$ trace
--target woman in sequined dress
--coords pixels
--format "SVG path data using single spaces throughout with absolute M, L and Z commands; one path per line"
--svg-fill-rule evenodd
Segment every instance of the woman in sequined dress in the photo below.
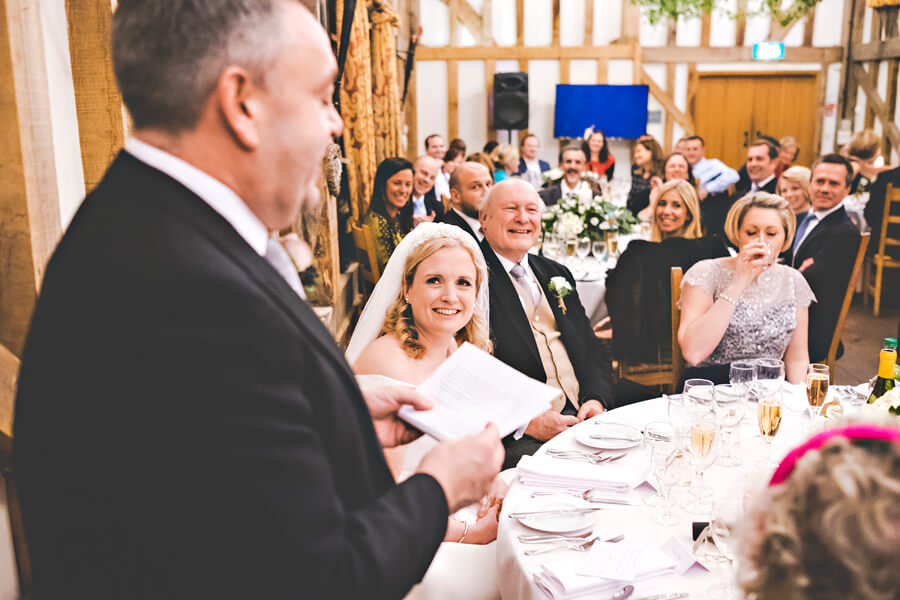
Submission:
M 413 164 L 401 157 L 392 157 L 386 159 L 379 164 L 374 178 L 372 199 L 363 221 L 372 230 L 379 266 L 379 271 L 383 271 L 394 250 L 407 233 L 411 232 L 413 225 L 413 207 L 410 201 L 412 189 L 413 173 Z
M 792 383 L 804 382 L 808 363 L 807 339 L 808 307 L 815 298 L 804 277 L 793 268 L 775 263 L 779 253 L 790 248 L 795 229 L 795 219 L 787 201 L 772 194 L 758 192 L 746 196 L 734 204 L 726 219 L 725 232 L 730 241 L 740 249 L 738 256 L 699 261 L 683 277 L 681 302 L 682 316 L 678 337 L 685 360 L 692 366 L 686 370 L 684 378 L 701 377 L 720 383 L 728 382 L 730 363 L 737 360 L 765 357 L 783 359 L 787 378 Z

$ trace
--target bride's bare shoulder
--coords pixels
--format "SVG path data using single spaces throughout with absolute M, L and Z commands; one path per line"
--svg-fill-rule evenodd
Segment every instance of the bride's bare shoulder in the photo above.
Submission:
M 376 374 L 391 377 L 404 373 L 403 365 L 409 357 L 402 347 L 400 341 L 393 335 L 388 334 L 380 337 L 369 344 L 363 351 L 353 366 L 354 372 L 358 374 Z

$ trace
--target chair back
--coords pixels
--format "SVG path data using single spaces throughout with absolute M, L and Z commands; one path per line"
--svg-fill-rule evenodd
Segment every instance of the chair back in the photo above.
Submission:
M 375 245 L 371 230 L 366 224 L 358 224 L 351 222 L 350 226 L 357 252 L 357 256 L 360 267 L 360 271 L 364 280 L 374 287 L 380 277 L 380 273 L 378 263 Z
M 900 204 L 900 188 L 896 187 L 892 184 L 888 184 L 886 187 L 885 199 L 881 225 L 881 229 L 878 233 L 879 237 L 878 242 L 877 254 L 881 256 L 885 255 L 886 246 L 892 246 L 896 247 L 900 246 L 900 239 L 890 238 L 888 235 L 889 224 L 900 224 L 900 216 L 892 215 L 892 204 L 896 203 Z
M 8 524 L 0 524 L 0 546 L 13 549 L 12 564 L 4 561 L 0 566 L 0 597 L 4 597 L 12 589 L 18 588 L 18 597 L 25 598 L 30 595 L 31 569 L 25 540 L 21 509 L 14 481 L 12 469 L 12 436 L 13 410 L 20 360 L 4 346 L 0 344 L 0 490 L 0 519 L 4 520 L 8 519 Z M 10 581 L 3 575 L 12 575 Z M 7 553 L 0 553 L 1 558 Z
M 854 265 L 847 286 L 836 326 L 833 334 L 826 361 L 830 371 L 833 372 L 834 366 L 844 324 L 852 301 L 857 279 L 860 273 L 865 257 L 866 251 L 870 241 L 870 233 L 862 233 Z M 883 250 L 884 244 L 884 237 L 882 237 L 880 244 Z M 882 228 L 883 233 L 886 229 L 886 223 Z M 886 207 L 890 203 L 886 201 Z
M 671 318 L 672 326 L 671 330 L 672 348 L 672 380 L 673 392 L 678 384 L 684 371 L 684 358 L 678 342 L 678 332 L 680 325 L 680 309 L 679 304 L 681 292 L 681 286 L 683 275 L 682 267 L 672 267 L 670 274 L 671 298 Z

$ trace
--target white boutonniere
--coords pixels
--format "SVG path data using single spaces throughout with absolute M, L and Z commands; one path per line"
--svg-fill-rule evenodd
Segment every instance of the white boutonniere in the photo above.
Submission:
M 566 313 L 566 308 L 564 303 L 564 299 L 573 289 L 568 280 L 563 276 L 555 276 L 550 279 L 549 285 L 549 289 L 557 299 L 559 307 L 564 316 Z

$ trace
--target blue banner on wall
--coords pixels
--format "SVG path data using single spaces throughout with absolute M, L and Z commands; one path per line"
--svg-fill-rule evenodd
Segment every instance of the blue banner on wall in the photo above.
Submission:
M 646 133 L 648 110 L 648 87 L 644 85 L 582 85 L 560 84 L 556 86 L 554 137 L 582 137 L 586 128 L 593 126 L 603 131 L 607 137 L 634 139 Z

